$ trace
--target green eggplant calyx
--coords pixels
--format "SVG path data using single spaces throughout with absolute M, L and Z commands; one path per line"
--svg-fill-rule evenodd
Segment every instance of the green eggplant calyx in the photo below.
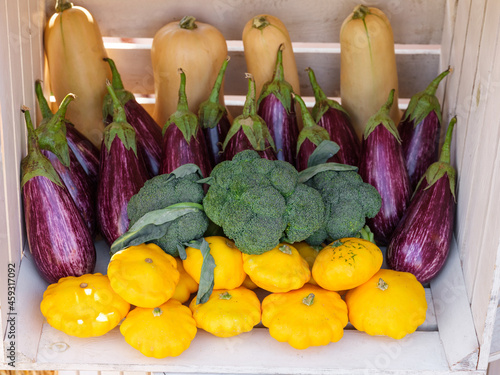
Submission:
M 104 144 L 108 153 L 111 149 L 112 144 L 115 138 L 118 137 L 126 149 L 130 151 L 131 148 L 137 158 L 137 146 L 135 129 L 127 122 L 125 111 L 123 106 L 116 94 L 109 80 L 107 80 L 106 85 L 110 96 L 113 102 L 113 122 L 104 129 Z
M 44 120 L 49 119 L 53 117 L 53 114 L 43 93 L 43 90 L 41 84 L 42 80 L 36 80 L 35 85 L 35 91 L 39 106 L 42 116 Z
M 364 5 L 359 5 L 354 8 L 353 13 L 352 19 L 360 19 L 364 20 L 367 15 L 371 14 L 371 13 L 368 7 Z
M 68 9 L 73 7 L 73 3 L 67 0 L 56 0 L 55 11 L 58 13 L 60 13 Z
M 418 190 L 424 178 L 427 182 L 426 190 L 429 188 L 439 180 L 446 174 L 449 180 L 450 190 L 455 201 L 456 201 L 455 189 L 456 185 L 456 170 L 450 165 L 450 149 L 453 130 L 457 120 L 455 115 L 451 120 L 448 127 L 445 140 L 441 150 L 440 157 L 438 161 L 430 165 L 417 185 L 415 192 Z
M 195 21 L 196 21 L 196 18 L 192 16 L 184 16 L 179 23 L 179 27 L 183 29 L 192 30 L 196 29 L 198 27 Z
M 425 90 L 413 95 L 406 110 L 402 120 L 405 121 L 408 119 L 413 121 L 414 128 L 424 120 L 431 111 L 434 111 L 438 118 L 440 124 L 442 120 L 441 106 L 435 95 L 439 84 L 452 70 L 450 66 L 448 69 L 443 72 L 431 82 Z
M 322 117 L 330 108 L 343 112 L 348 118 L 350 117 L 348 113 L 339 103 L 334 100 L 328 98 L 322 89 L 317 82 L 315 74 L 313 70 L 309 67 L 305 69 L 308 73 L 309 78 L 311 86 L 313 90 L 316 102 L 312 110 L 312 116 L 317 124 Z
M 302 98 L 298 95 L 294 93 L 294 98 L 300 105 L 303 123 L 303 127 L 298 136 L 297 143 L 297 148 L 296 155 L 298 155 L 302 144 L 306 139 L 308 139 L 317 146 L 324 140 L 330 140 L 330 137 L 328 131 L 322 127 L 316 124 L 312 116 L 309 112 Z
M 228 56 L 223 63 L 216 80 L 208 100 L 207 100 L 200 105 L 199 114 L 200 124 L 202 128 L 214 128 L 220 121 L 223 116 L 227 114 L 227 111 L 224 105 L 220 104 L 220 93 L 222 86 L 224 76 L 230 57 Z
M 267 17 L 266 15 L 262 15 L 260 16 L 254 17 L 252 21 L 252 27 L 258 29 L 258 30 L 262 30 L 266 27 L 270 25 L 270 23 L 267 19 Z
M 187 143 L 190 143 L 192 138 L 196 138 L 199 127 L 198 118 L 194 113 L 189 110 L 186 93 L 186 76 L 182 69 L 179 67 L 180 78 L 179 97 L 177 109 L 169 118 L 166 124 L 163 128 L 162 132 L 163 136 L 169 126 L 177 126 L 182 133 Z
M 374 131 L 377 126 L 381 125 L 385 127 L 396 139 L 401 144 L 401 139 L 398 131 L 396 126 L 390 116 L 390 109 L 393 105 L 395 89 L 392 89 L 386 102 L 379 110 L 376 114 L 370 117 L 366 125 L 364 133 L 364 139 L 367 139 L 370 134 Z
M 28 145 L 28 151 L 27 156 L 22 159 L 21 164 L 22 175 L 21 188 L 25 185 L 24 184 L 32 178 L 38 176 L 42 176 L 47 178 L 58 186 L 64 186 L 58 174 L 48 159 L 42 154 L 38 144 L 37 136 L 34 129 L 29 110 L 28 108 L 23 106 L 21 110 L 24 112 L 27 131 Z
M 68 105 L 71 101 L 75 99 L 75 95 L 68 93 L 61 103 L 57 112 L 50 118 L 44 119 L 40 125 L 35 131 L 38 141 L 39 147 L 44 150 L 47 150 L 53 153 L 65 167 L 69 167 L 70 163 L 69 147 L 67 142 L 66 133 L 66 122 L 65 117 Z
M 285 44 L 280 44 L 277 55 L 276 64 L 273 77 L 271 81 L 266 82 L 263 86 L 262 91 L 257 103 L 258 108 L 263 99 L 272 94 L 279 100 L 285 109 L 288 114 L 292 111 L 292 96 L 293 88 L 284 78 L 283 63 L 282 52 Z

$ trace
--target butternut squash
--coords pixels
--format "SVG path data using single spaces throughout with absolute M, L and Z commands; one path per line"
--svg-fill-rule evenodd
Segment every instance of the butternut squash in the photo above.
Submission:
M 199 22 L 192 16 L 186 16 L 180 21 L 171 22 L 162 27 L 155 35 L 152 44 L 151 53 L 154 77 L 156 101 L 153 113 L 154 118 L 160 126 L 164 126 L 170 116 L 176 111 L 178 102 L 178 89 L 180 85 L 180 76 L 178 72 L 180 67 L 189 78 L 186 84 L 186 93 L 189 110 L 194 113 L 198 113 L 200 104 L 209 98 L 220 68 L 227 57 L 227 44 L 225 38 L 219 30 L 210 24 Z M 223 87 L 221 87 L 220 101 L 223 105 Z
M 394 47 L 394 41 L 392 29 L 389 21 L 385 14 L 377 8 L 358 5 L 354 10 L 343 22 L 340 33 L 341 61 L 340 91 L 342 105 L 350 115 L 353 126 L 359 138 L 361 139 L 366 123 L 371 116 L 375 114 L 385 102 L 391 90 L 395 88 L 394 101 L 390 114 L 395 124 L 398 124 L 401 115 L 398 106 L 398 81 Z
M 111 72 L 108 64 L 103 60 L 107 55 L 98 24 L 89 11 L 82 7 L 73 5 L 67 0 L 56 0 L 56 13 L 51 16 L 45 28 L 44 45 L 48 66 L 50 81 L 50 86 L 58 106 L 68 93 L 76 94 L 76 98 L 67 111 L 66 118 L 73 123 L 78 130 L 91 140 L 93 144 L 100 148 L 103 135 L 104 125 L 102 111 L 104 97 L 107 92 L 106 79 L 111 80 Z
M 248 21 L 243 30 L 242 37 L 245 59 L 247 66 L 247 71 L 253 75 L 256 83 L 256 97 L 259 97 L 265 83 L 272 80 L 276 63 L 276 56 L 281 44 L 283 44 L 283 61 L 284 79 L 293 87 L 293 92 L 300 95 L 300 89 L 299 78 L 291 41 L 288 31 L 286 27 L 281 20 L 274 16 L 265 14 L 261 14 L 254 17 Z

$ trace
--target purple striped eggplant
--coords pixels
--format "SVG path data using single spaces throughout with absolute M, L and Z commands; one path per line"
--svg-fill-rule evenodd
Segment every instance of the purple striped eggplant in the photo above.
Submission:
M 303 124 L 303 127 L 298 136 L 297 145 L 296 168 L 299 172 L 306 169 L 308 165 L 309 158 L 323 140 L 330 141 L 330 137 L 326 129 L 316 124 L 312 116 L 309 112 L 303 100 L 299 95 L 295 95 L 295 99 L 300 105 Z M 327 160 L 327 162 L 333 162 L 334 155 Z
M 265 121 L 257 114 L 256 107 L 256 91 L 255 80 L 251 74 L 246 73 L 244 77 L 248 79 L 248 90 L 242 114 L 234 119 L 233 123 L 224 141 L 223 148 L 225 160 L 231 160 L 238 153 L 244 150 L 255 150 L 263 158 L 271 160 L 277 160 L 275 145 Z
M 136 132 L 137 151 L 141 156 L 145 163 L 150 177 L 156 176 L 159 172 L 161 162 L 162 148 L 162 135 L 161 128 L 151 116 L 136 100 L 132 93 L 124 89 L 123 83 L 120 75 L 113 60 L 109 58 L 104 58 L 110 66 L 112 74 L 112 85 L 115 92 L 125 110 L 127 122 L 133 127 Z M 113 100 L 108 93 L 104 98 L 103 111 L 103 117 L 109 125 L 113 120 Z
M 100 153 L 98 148 L 86 137 L 80 132 L 76 128 L 73 124 L 66 120 L 65 123 L 66 139 L 71 153 L 72 152 L 82 167 L 89 177 L 94 190 L 96 190 L 98 181 Z M 47 120 L 44 119 L 50 119 L 53 115 L 45 98 L 42 91 L 41 81 L 37 80 L 35 84 L 35 91 L 43 119 L 41 125 Z M 42 131 L 40 125 L 36 131 L 38 132 Z
M 389 113 L 394 97 L 394 90 L 392 90 L 387 101 L 376 114 L 368 120 L 362 139 L 362 149 L 359 167 L 359 173 L 363 180 L 376 188 L 382 197 L 382 205 L 378 214 L 373 218 L 367 220 L 367 224 L 373 233 L 377 244 L 384 245 L 388 243 L 393 232 L 408 206 L 412 191 L 402 152 L 398 131 Z
M 212 170 L 204 135 L 199 125 L 198 117 L 194 113 L 189 110 L 186 93 L 186 76 L 183 70 L 179 69 L 180 78 L 179 97 L 177 110 L 171 115 L 163 129 L 163 139 L 162 160 L 160 174 L 168 174 L 184 164 L 193 163 L 199 167 L 203 176 L 208 177 Z
M 215 83 L 211 93 L 209 99 L 202 103 L 200 107 L 198 116 L 200 121 L 200 125 L 203 131 L 212 168 L 223 160 L 222 145 L 231 126 L 226 107 L 220 103 L 220 93 L 225 72 L 230 58 L 227 57 L 222 66 L 219 72 Z
M 29 247 L 39 273 L 48 283 L 56 283 L 61 277 L 74 276 L 80 276 L 94 271 L 96 260 L 96 252 L 91 234 L 86 225 L 67 189 L 50 163 L 41 153 L 28 110 L 24 108 L 28 137 L 28 155 L 21 161 L 22 175 L 21 183 L 24 208 L 24 216 Z
M 106 85 L 114 103 L 114 111 L 113 122 L 104 128 L 104 136 L 101 147 L 100 172 L 97 199 L 97 214 L 100 231 L 109 246 L 120 236 L 127 231 L 129 223 L 127 212 L 127 205 L 130 198 L 138 192 L 149 177 L 145 163 L 141 156 L 137 151 L 136 132 L 132 126 L 127 123 L 124 108 L 115 94 L 110 82 Z
M 453 118 L 449 125 L 439 160 L 431 165 L 426 171 L 406 212 L 395 230 L 392 238 L 387 249 L 387 259 L 389 267 L 398 271 L 410 272 L 422 283 L 426 283 L 436 276 L 442 268 L 448 255 L 452 238 L 455 206 L 455 191 L 456 171 L 450 164 L 450 147 L 453 129 L 457 118 Z
M 68 94 L 63 100 L 58 110 L 54 116 L 50 110 L 44 98 L 39 100 L 40 105 L 43 118 L 39 126 L 35 131 L 38 141 L 40 147 L 44 156 L 49 160 L 69 192 L 84 220 L 92 236 L 96 234 L 96 215 L 95 211 L 96 193 L 97 185 L 92 183 L 90 178 L 85 171 L 68 145 L 66 133 L 66 125 L 65 118 L 66 110 L 69 104 L 74 98 L 73 94 Z M 41 89 L 35 89 L 41 93 Z
M 416 94 L 412 97 L 399 125 L 398 129 L 402 142 L 403 155 L 413 190 L 427 169 L 433 162 L 437 161 L 438 155 L 439 140 L 441 128 L 441 107 L 439 102 L 435 95 L 439 84 L 450 72 L 452 68 L 448 68 L 432 81 L 425 90 Z
M 284 78 L 283 61 L 282 52 L 284 45 L 281 44 L 278 50 L 275 69 L 272 80 L 264 84 L 262 91 L 257 103 L 257 113 L 265 122 L 274 141 L 277 152 L 276 155 L 278 160 L 286 161 L 294 165 L 295 161 L 298 133 L 299 133 L 295 108 L 294 100 L 292 96 L 293 88 Z
M 349 115 L 345 109 L 338 103 L 334 100 L 328 99 L 324 92 L 318 84 L 314 72 L 311 68 L 307 68 L 309 78 L 315 97 L 315 104 L 312 110 L 312 115 L 316 123 L 327 130 L 331 140 L 339 145 L 340 149 L 331 160 L 337 163 L 358 166 L 361 146 L 359 139 L 355 132 L 350 120 Z

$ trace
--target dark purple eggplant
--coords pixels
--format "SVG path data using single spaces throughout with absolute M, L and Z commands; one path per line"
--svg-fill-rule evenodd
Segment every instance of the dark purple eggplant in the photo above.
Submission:
M 127 205 L 130 198 L 138 192 L 149 177 L 145 163 L 141 156 L 137 151 L 136 132 L 132 126 L 127 122 L 124 108 L 115 94 L 111 85 L 108 81 L 107 87 L 115 106 L 113 118 L 113 122 L 104 129 L 103 139 L 101 149 L 100 172 L 97 199 L 97 215 L 100 231 L 109 246 L 120 236 L 127 231 L 129 223 L 127 212 Z
M 414 189 L 427 169 L 433 162 L 437 161 L 438 155 L 439 140 L 441 128 L 441 107 L 439 102 L 435 95 L 439 84 L 450 72 L 452 68 L 448 68 L 432 81 L 425 90 L 416 94 L 412 97 L 399 125 L 398 130 L 401 137 L 403 153 L 412 188 Z
M 112 74 L 112 85 L 115 92 L 125 110 L 127 122 L 134 128 L 136 132 L 137 150 L 146 164 L 150 177 L 156 176 L 159 172 L 161 162 L 162 148 L 162 135 L 161 128 L 151 116 L 136 100 L 133 94 L 129 91 L 125 90 L 119 73 L 113 60 L 109 58 L 104 58 L 110 66 Z M 113 120 L 113 100 L 109 94 L 104 97 L 103 113 L 103 117 L 109 125 Z
M 231 126 L 226 107 L 220 103 L 220 93 L 225 72 L 229 61 L 229 57 L 227 57 L 221 68 L 211 93 L 209 99 L 202 103 L 200 107 L 198 116 L 200 121 L 200 125 L 203 131 L 212 168 L 223 160 L 222 145 Z
M 176 112 L 171 115 L 163 129 L 163 141 L 162 160 L 160 174 L 168 174 L 184 164 L 191 163 L 196 164 L 200 169 L 204 177 L 208 177 L 212 170 L 204 135 L 199 125 L 198 117 L 189 110 L 186 93 L 186 76 L 182 69 L 179 69 L 180 78 L 179 99 Z
M 265 122 L 274 141 L 277 152 L 276 155 L 278 160 L 286 161 L 294 165 L 295 161 L 298 133 L 299 133 L 295 108 L 294 100 L 292 96 L 293 88 L 284 78 L 282 51 L 284 45 L 281 44 L 278 50 L 275 69 L 272 80 L 264 84 L 262 91 L 257 103 L 258 110 L 257 113 Z
M 324 92 L 318 84 L 314 72 L 311 68 L 307 68 L 309 78 L 315 97 L 315 104 L 312 110 L 312 115 L 316 123 L 327 130 L 331 140 L 339 145 L 340 149 L 331 160 L 337 163 L 358 166 L 361 146 L 359 139 L 355 132 L 350 120 L 349 115 L 345 109 L 338 103 L 334 100 L 328 99 Z
M 72 152 L 82 167 L 89 177 L 94 190 L 96 190 L 97 186 L 99 171 L 99 165 L 100 153 L 98 148 L 86 137 L 80 132 L 76 128 L 73 124 L 66 120 L 65 123 L 66 139 L 71 153 Z M 40 109 L 44 120 L 42 120 L 41 126 L 46 119 L 50 119 L 53 115 L 45 98 L 43 92 L 41 85 L 41 81 L 37 80 L 35 84 L 35 90 Z M 39 125 L 37 131 L 41 131 Z
M 394 90 L 392 90 L 387 101 L 376 114 L 369 119 L 366 125 L 362 141 L 362 149 L 359 167 L 359 173 L 363 180 L 376 188 L 382 197 L 382 206 L 378 214 L 373 218 L 367 220 L 367 224 L 373 233 L 377 244 L 384 245 L 388 243 L 393 232 L 408 206 L 412 191 L 402 152 L 399 135 L 396 127 L 389 114 L 394 98 Z
M 453 118 L 449 125 L 439 160 L 431 165 L 426 171 L 406 212 L 397 226 L 387 249 L 387 259 L 389 267 L 398 271 L 410 272 L 422 283 L 426 283 L 436 276 L 442 268 L 448 255 L 452 238 L 455 206 L 455 191 L 456 171 L 450 164 L 450 147 L 453 129 L 457 118 Z
M 69 104 L 74 98 L 73 94 L 68 94 L 64 99 L 55 115 L 48 109 L 48 105 L 43 97 L 39 101 L 43 117 L 39 126 L 35 131 L 38 141 L 40 147 L 44 156 L 49 160 L 69 192 L 85 222 L 92 236 L 96 234 L 96 216 L 95 209 L 97 185 L 93 184 L 90 178 L 85 171 L 68 145 L 66 133 L 65 113 Z M 38 96 L 41 91 L 36 88 Z
M 312 116 L 309 112 L 303 100 L 299 95 L 295 95 L 295 99 L 300 105 L 303 124 L 303 127 L 298 136 L 297 145 L 296 168 L 299 172 L 306 169 L 308 166 L 308 162 L 311 155 L 323 141 L 330 141 L 330 137 L 326 129 L 316 124 Z M 333 162 L 334 155 L 328 159 L 327 162 Z
M 254 78 L 251 74 L 246 73 L 244 77 L 248 79 L 248 90 L 242 114 L 234 119 L 233 123 L 224 141 L 223 147 L 225 160 L 231 160 L 238 153 L 244 150 L 255 150 L 263 158 L 271 160 L 277 160 L 275 145 L 265 121 L 256 113 L 256 90 Z
M 24 109 L 28 136 L 28 155 L 21 161 L 22 175 L 21 183 L 24 209 L 24 216 L 29 247 L 37 268 L 42 277 L 49 283 L 56 283 L 61 277 L 74 276 L 80 276 L 94 271 L 96 260 L 96 252 L 92 237 L 78 209 L 65 186 L 47 158 L 42 155 L 28 109 Z

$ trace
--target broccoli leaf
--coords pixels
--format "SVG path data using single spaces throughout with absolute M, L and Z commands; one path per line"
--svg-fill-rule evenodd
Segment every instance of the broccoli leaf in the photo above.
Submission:
M 197 294 L 196 304 L 205 303 L 209 298 L 213 290 L 214 284 L 214 270 L 216 266 L 214 259 L 210 252 L 210 247 L 208 242 L 203 238 L 190 242 L 185 245 L 198 249 L 202 252 L 203 259 L 200 278 L 199 287 Z
M 131 246 L 139 245 L 148 241 L 154 240 L 159 238 L 166 234 L 170 223 L 180 217 L 189 213 L 199 210 L 203 211 L 203 206 L 196 203 L 178 203 L 159 210 L 150 211 L 140 218 L 136 223 L 117 239 L 115 241 L 111 246 L 111 253 L 113 254 L 122 249 Z
M 170 175 L 173 178 L 182 178 L 189 175 L 197 173 L 201 176 L 203 176 L 203 175 L 200 168 L 195 164 L 191 163 L 187 163 L 182 165 L 171 172 Z
M 328 140 L 323 140 L 316 148 L 310 156 L 309 155 L 307 166 L 310 167 L 325 163 L 340 150 L 340 146 L 336 143 L 332 141 Z
M 298 181 L 301 183 L 304 183 L 315 176 L 315 175 L 324 171 L 330 170 L 337 171 L 357 171 L 358 169 L 357 167 L 345 164 L 329 162 L 330 163 L 325 163 L 313 166 L 314 167 L 309 167 L 303 171 L 299 172 L 299 177 Z

